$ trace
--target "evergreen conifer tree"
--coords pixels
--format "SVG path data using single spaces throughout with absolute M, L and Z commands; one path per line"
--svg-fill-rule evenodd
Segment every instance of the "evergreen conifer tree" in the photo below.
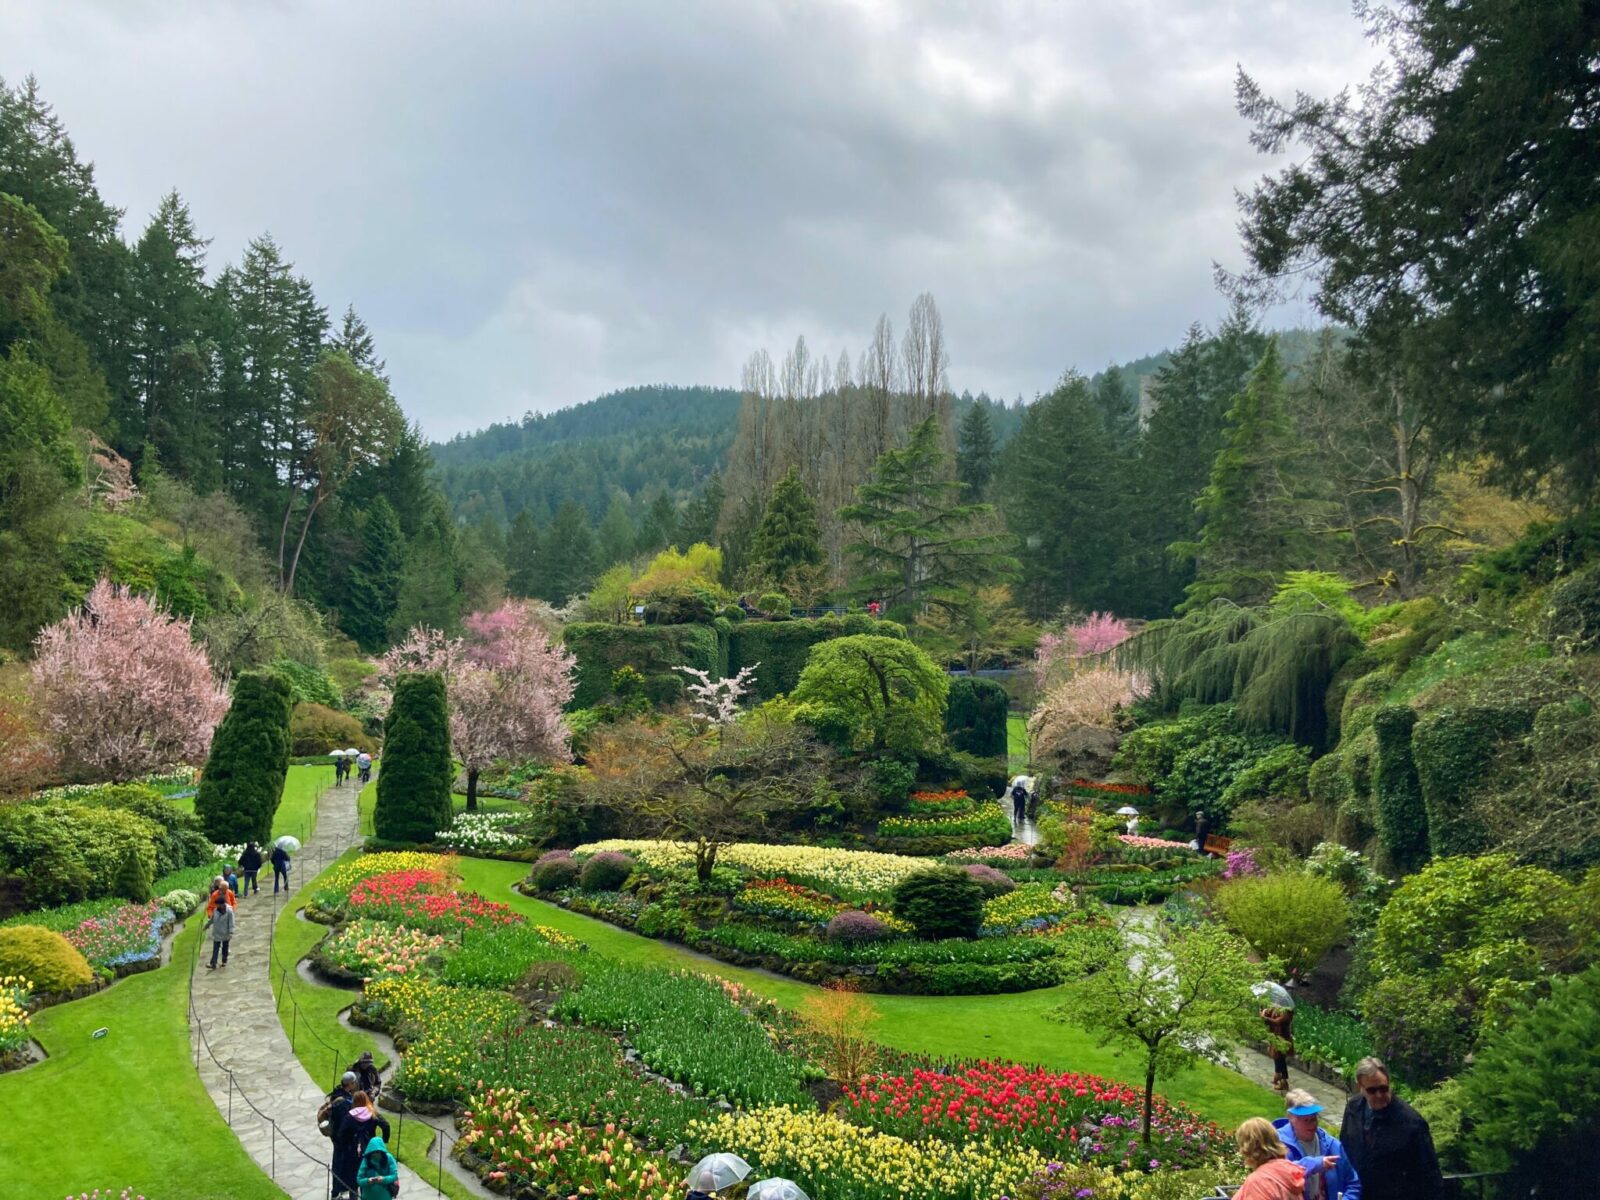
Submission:
M 152 899 L 152 883 L 150 869 L 143 857 L 135 847 L 130 847 L 119 865 L 114 885 L 114 894 L 131 902 L 142 904 Z
M 620 492 L 614 494 L 597 531 L 597 559 L 595 565 L 602 568 L 632 558 L 637 536 L 625 497 Z
M 527 509 L 522 507 L 512 520 L 507 538 L 508 592 L 517 598 L 529 598 L 538 594 L 537 577 L 540 554 L 540 539 L 537 525 Z
M 451 755 L 444 677 L 435 672 L 401 674 L 395 681 L 391 706 L 385 719 L 382 769 L 378 777 L 374 824 L 376 837 L 390 842 L 431 842 L 435 833 L 448 828 L 454 814 L 451 793 L 454 771 Z
M 823 560 L 820 529 L 816 517 L 815 505 L 800 479 L 797 468 L 793 465 L 774 487 L 751 548 L 753 565 L 764 581 L 782 590 L 802 582 L 809 589 Z
M 459 624 L 462 600 L 462 582 L 456 554 L 455 531 L 448 515 L 440 505 L 427 519 L 409 545 L 395 609 L 389 628 L 391 641 L 397 641 L 410 629 L 418 624 L 452 633 Z
M 1172 552 L 1194 558 L 1197 578 L 1188 588 L 1183 610 L 1195 609 L 1221 596 L 1252 605 L 1269 599 L 1283 570 L 1311 567 L 1308 529 L 1309 499 L 1295 466 L 1302 450 L 1287 414 L 1284 375 L 1275 340 L 1271 342 L 1228 413 L 1226 439 L 1213 464 L 1210 482 L 1195 503 L 1204 523 L 1198 541 L 1174 543 Z
M 397 607 L 405 558 L 405 544 L 396 513 L 386 498 L 379 496 L 366 513 L 361 552 L 351 574 L 348 601 L 343 607 L 342 622 L 345 631 L 368 653 L 379 652 L 386 645 L 390 624 Z
M 1108 367 L 1093 388 L 1094 400 L 1101 412 L 1106 431 L 1113 444 L 1119 446 L 1131 443 L 1138 434 L 1137 398 L 1119 368 L 1113 365 Z
M 988 404 L 980 399 L 972 404 L 962 418 L 958 431 L 957 476 L 967 489 L 967 498 L 975 500 L 984 500 L 993 476 L 996 456 L 996 446 Z
M 232 702 L 215 735 L 195 800 L 195 812 L 212 842 L 235 843 L 253 840 L 263 844 L 270 839 L 273 819 L 280 800 L 289 763 L 290 749 L 291 688 L 281 676 L 260 671 L 240 675 L 234 683 Z
M 720 472 L 712 472 L 701 495 L 688 502 L 680 515 L 678 535 L 684 547 L 699 543 L 715 545 L 717 529 L 727 492 L 722 483 Z
M 594 578 L 595 541 L 589 518 L 577 504 L 569 500 L 558 510 L 542 542 L 543 567 L 538 581 L 542 597 L 557 605 L 564 604 L 572 596 L 586 590 Z

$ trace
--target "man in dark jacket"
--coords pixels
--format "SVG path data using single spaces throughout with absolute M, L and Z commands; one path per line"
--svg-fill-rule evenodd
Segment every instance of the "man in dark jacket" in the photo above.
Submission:
M 270 856 L 274 871 L 274 894 L 279 891 L 280 880 L 285 891 L 289 891 L 289 877 L 290 857 L 287 851 L 280 845 L 275 845 Z
M 263 859 L 261 852 L 254 841 L 250 841 L 240 855 L 239 866 L 242 873 L 242 885 L 241 896 L 249 896 L 252 890 L 259 893 L 258 873 L 262 865 Z
M 332 1164 L 332 1200 L 354 1196 L 354 1183 L 359 1165 L 359 1153 L 352 1155 L 346 1152 L 346 1146 L 340 1136 L 346 1117 L 352 1109 L 354 1095 L 358 1087 L 358 1077 L 352 1072 L 346 1072 L 340 1082 L 328 1096 L 329 1105 L 322 1119 L 321 1130 L 333 1143 Z
M 1356 1065 L 1357 1093 L 1346 1105 L 1339 1140 L 1359 1176 L 1362 1200 L 1440 1200 L 1444 1194 L 1444 1185 L 1427 1122 L 1413 1108 L 1393 1094 L 1386 1066 L 1379 1059 L 1368 1057 Z

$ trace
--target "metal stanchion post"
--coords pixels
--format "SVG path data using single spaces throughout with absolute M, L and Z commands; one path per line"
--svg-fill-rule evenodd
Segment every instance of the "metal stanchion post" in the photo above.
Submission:
M 231 1129 L 234 1080 L 233 1072 L 229 1071 L 228 1076 L 229 1090 L 228 1095 L 227 1118 L 227 1124 Z

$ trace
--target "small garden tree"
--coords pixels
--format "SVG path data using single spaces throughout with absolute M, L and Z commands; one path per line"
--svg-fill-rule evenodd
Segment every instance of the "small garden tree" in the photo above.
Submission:
M 385 721 L 383 766 L 379 776 L 374 821 L 375 835 L 384 840 L 404 842 L 428 842 L 441 830 L 448 829 L 453 817 L 451 790 L 454 772 L 450 751 L 447 702 L 443 677 L 436 672 L 404 673 L 395 680 L 393 699 Z
M 773 818 L 806 805 L 817 770 L 818 747 L 797 724 L 767 706 L 710 731 L 684 723 L 635 720 L 598 728 L 590 735 L 585 755 L 591 772 L 584 786 L 583 802 L 615 812 L 623 826 L 638 836 L 682 840 L 691 844 L 699 881 L 709 881 L 720 849 L 739 840 L 761 836 Z
M 1206 923 L 1184 927 L 1156 922 L 1127 942 L 1119 929 L 1085 929 L 1075 934 L 1068 950 L 1082 976 L 1071 987 L 1074 1001 L 1051 1012 L 1054 1017 L 1090 1028 L 1101 1034 L 1101 1044 L 1128 1047 L 1142 1057 L 1145 1077 L 1142 1124 L 1142 1140 L 1148 1149 L 1154 1090 L 1157 1079 L 1192 1067 L 1201 1057 L 1198 1047 L 1207 1041 L 1232 1041 L 1253 1032 L 1259 1020 L 1250 987 L 1273 970 L 1273 964 L 1251 964 L 1244 944 L 1217 925 Z
M 1230 881 L 1218 891 L 1214 901 L 1229 926 L 1262 957 L 1275 957 L 1283 961 L 1290 973 L 1301 978 L 1309 974 L 1325 954 L 1344 937 L 1349 921 L 1349 904 L 1340 886 L 1333 880 L 1295 870 L 1266 876 L 1245 876 Z
M 195 800 L 195 810 L 207 836 L 215 842 L 235 843 L 253 840 L 263 844 L 270 839 L 273 819 L 281 797 L 291 749 L 291 690 L 287 681 L 278 673 L 254 672 L 239 676 L 234 685 L 233 700 L 215 738 Z
M 40 723 L 67 773 L 81 779 L 124 781 L 175 762 L 198 763 L 204 759 L 216 726 L 229 706 L 227 694 L 214 678 L 206 653 L 191 641 L 188 621 L 174 618 L 145 598 L 101 579 L 90 591 L 80 609 L 39 632 L 30 685 Z
M 944 712 L 949 688 L 948 678 L 921 649 L 904 640 L 871 635 L 854 635 L 826 641 L 813 646 L 792 698 L 818 729 L 858 749 L 886 750 L 915 754 L 937 748 L 943 741 Z
M 1108 760 L 1116 745 L 1115 725 L 1117 713 L 1145 694 L 1147 687 L 1138 675 L 1110 666 L 1093 666 L 1073 672 L 1047 694 L 1027 722 L 1031 750 L 1036 760 L 1055 759 L 1069 772 L 1088 773 L 1089 759 Z

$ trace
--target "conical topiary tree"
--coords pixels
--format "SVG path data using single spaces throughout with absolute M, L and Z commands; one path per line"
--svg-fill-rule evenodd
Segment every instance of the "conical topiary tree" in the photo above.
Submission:
M 114 885 L 115 894 L 135 903 L 144 903 L 152 898 L 151 871 L 136 847 L 130 847 L 119 866 Z
M 196 797 L 195 809 L 207 836 L 217 843 L 269 842 L 273 819 L 281 797 L 290 757 L 291 690 L 287 681 L 277 674 L 247 672 L 235 681 L 231 706 L 216 733 Z
M 378 779 L 374 824 L 375 836 L 388 842 L 431 842 L 436 832 L 447 829 L 453 816 L 451 794 L 454 770 L 451 758 L 445 684 L 438 672 L 403 673 L 395 681 L 391 706 L 385 719 L 382 769 Z

